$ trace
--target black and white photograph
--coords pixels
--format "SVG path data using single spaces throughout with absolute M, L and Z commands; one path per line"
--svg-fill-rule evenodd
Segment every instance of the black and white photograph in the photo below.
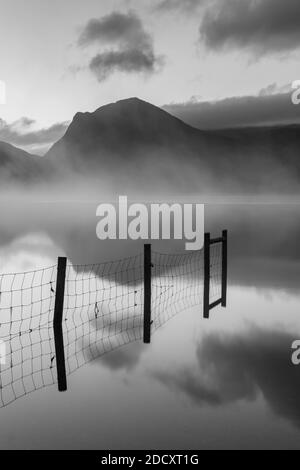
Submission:
M 0 0 L 0 451 L 93 451 L 98 465 L 134 468 L 140 465 L 201 465 L 202 450 L 300 450 L 300 0 Z

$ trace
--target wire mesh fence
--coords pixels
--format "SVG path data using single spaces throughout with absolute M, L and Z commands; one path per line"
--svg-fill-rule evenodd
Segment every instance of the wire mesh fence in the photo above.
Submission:
M 0 346 L 5 345 L 5 360 L 0 362 L 0 407 L 6 406 L 20 397 L 47 386 L 59 382 L 59 369 L 62 361 L 67 376 L 94 359 L 123 345 L 139 340 L 149 342 L 152 334 L 176 314 L 206 301 L 207 294 L 209 308 L 213 308 L 215 302 L 224 302 L 224 239 L 221 244 L 213 240 L 209 250 L 209 290 L 205 289 L 206 259 L 205 250 L 180 254 L 164 254 L 150 251 L 148 278 L 149 283 L 145 283 L 145 259 L 142 254 L 110 262 L 86 265 L 78 265 L 66 264 L 63 279 L 63 304 L 60 317 L 62 336 L 63 358 L 57 347 L 57 334 L 54 323 L 60 286 L 58 269 L 60 265 L 24 273 L 0 274 Z M 145 340 L 145 327 L 148 331 L 149 340 Z M 146 299 L 148 299 L 148 315 L 146 315 Z
M 210 301 L 214 302 L 222 298 L 222 248 L 220 244 L 215 244 L 210 247 Z
M 52 326 L 55 289 L 56 266 L 25 273 L 0 274 L 0 339 L 5 348 L 5 359 L 1 365 L 0 382 L 0 407 L 6 405 L 20 397 L 45 386 L 55 383 L 56 378 L 54 345 L 53 340 L 54 335 Z
M 94 265 L 71 265 L 67 267 L 64 316 L 64 338 L 67 369 L 67 373 L 71 373 L 84 364 L 107 352 L 111 351 L 118 347 L 137 340 L 142 339 L 143 318 L 142 314 L 143 300 L 143 268 L 142 255 L 111 262 Z
M 180 312 L 201 303 L 203 296 L 203 278 L 204 274 L 203 267 L 203 251 L 177 255 L 167 254 L 162 254 L 154 252 L 152 260 L 153 267 L 152 272 L 152 299 L 151 308 L 153 325 L 152 327 L 154 331 L 159 328 L 175 315 Z

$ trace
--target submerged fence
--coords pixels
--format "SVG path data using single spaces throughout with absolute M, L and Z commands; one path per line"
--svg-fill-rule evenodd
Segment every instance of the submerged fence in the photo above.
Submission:
M 227 231 L 223 231 L 221 238 L 213 239 L 206 233 L 203 250 L 181 254 L 163 254 L 152 251 L 150 244 L 144 245 L 144 254 L 115 261 L 89 265 L 70 265 L 66 258 L 59 258 L 56 266 L 24 273 L 0 274 L 0 342 L 5 348 L 5 361 L 0 361 L 0 408 L 33 391 L 57 382 L 59 391 L 67 390 L 67 376 L 88 362 L 127 343 L 138 340 L 150 343 L 152 334 L 180 311 L 203 303 L 203 317 L 209 319 L 209 311 L 218 305 L 226 306 L 227 274 Z

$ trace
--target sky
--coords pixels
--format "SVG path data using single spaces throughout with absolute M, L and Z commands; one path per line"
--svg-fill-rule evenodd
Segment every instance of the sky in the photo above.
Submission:
M 229 115 L 236 114 L 232 122 L 260 123 L 278 121 L 282 105 L 277 101 L 285 95 L 283 106 L 288 107 L 284 122 L 300 120 L 300 111 L 290 103 L 291 83 L 300 78 L 299 62 L 300 42 L 300 1 L 294 0 L 172 0 L 0 0 L 0 80 L 6 84 L 6 103 L 0 105 L 0 139 L 33 152 L 42 153 L 65 132 L 67 126 L 77 111 L 92 111 L 105 104 L 129 97 L 136 96 L 168 110 L 196 126 L 213 127 L 215 119 L 218 127 L 223 127 L 227 120 L 227 114 L 218 120 L 219 110 L 224 113 L 224 102 Z M 249 97 L 256 98 L 250 120 L 248 115 Z M 269 116 L 263 118 L 257 108 L 270 106 Z M 217 104 L 208 113 L 213 122 L 206 124 L 207 104 Z M 241 107 L 241 112 L 236 112 L 236 106 Z

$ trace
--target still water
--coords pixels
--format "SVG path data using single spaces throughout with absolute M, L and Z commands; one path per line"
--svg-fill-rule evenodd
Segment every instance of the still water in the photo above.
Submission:
M 155 332 L 150 345 L 144 345 L 139 338 L 82 366 L 68 377 L 68 392 L 59 393 L 55 384 L 44 387 L 16 400 L 5 408 L 1 408 L 0 448 L 155 448 L 159 449 L 268 448 L 300 448 L 300 368 L 291 364 L 291 346 L 293 341 L 300 338 L 300 207 L 291 205 L 211 205 L 206 207 L 205 229 L 215 236 L 220 236 L 221 229 L 229 230 L 229 279 L 227 308 L 216 307 L 207 321 L 203 319 L 202 305 L 195 305 L 179 313 Z M 58 256 L 66 254 L 71 265 L 109 261 L 126 256 L 138 256 L 142 251 L 142 244 L 136 242 L 106 243 L 98 241 L 95 234 L 95 204 L 29 204 L 11 203 L 8 211 L 7 205 L 1 205 L 0 246 L 0 273 L 23 272 L 55 265 Z M 161 252 L 183 252 L 182 243 L 157 243 L 154 248 Z

